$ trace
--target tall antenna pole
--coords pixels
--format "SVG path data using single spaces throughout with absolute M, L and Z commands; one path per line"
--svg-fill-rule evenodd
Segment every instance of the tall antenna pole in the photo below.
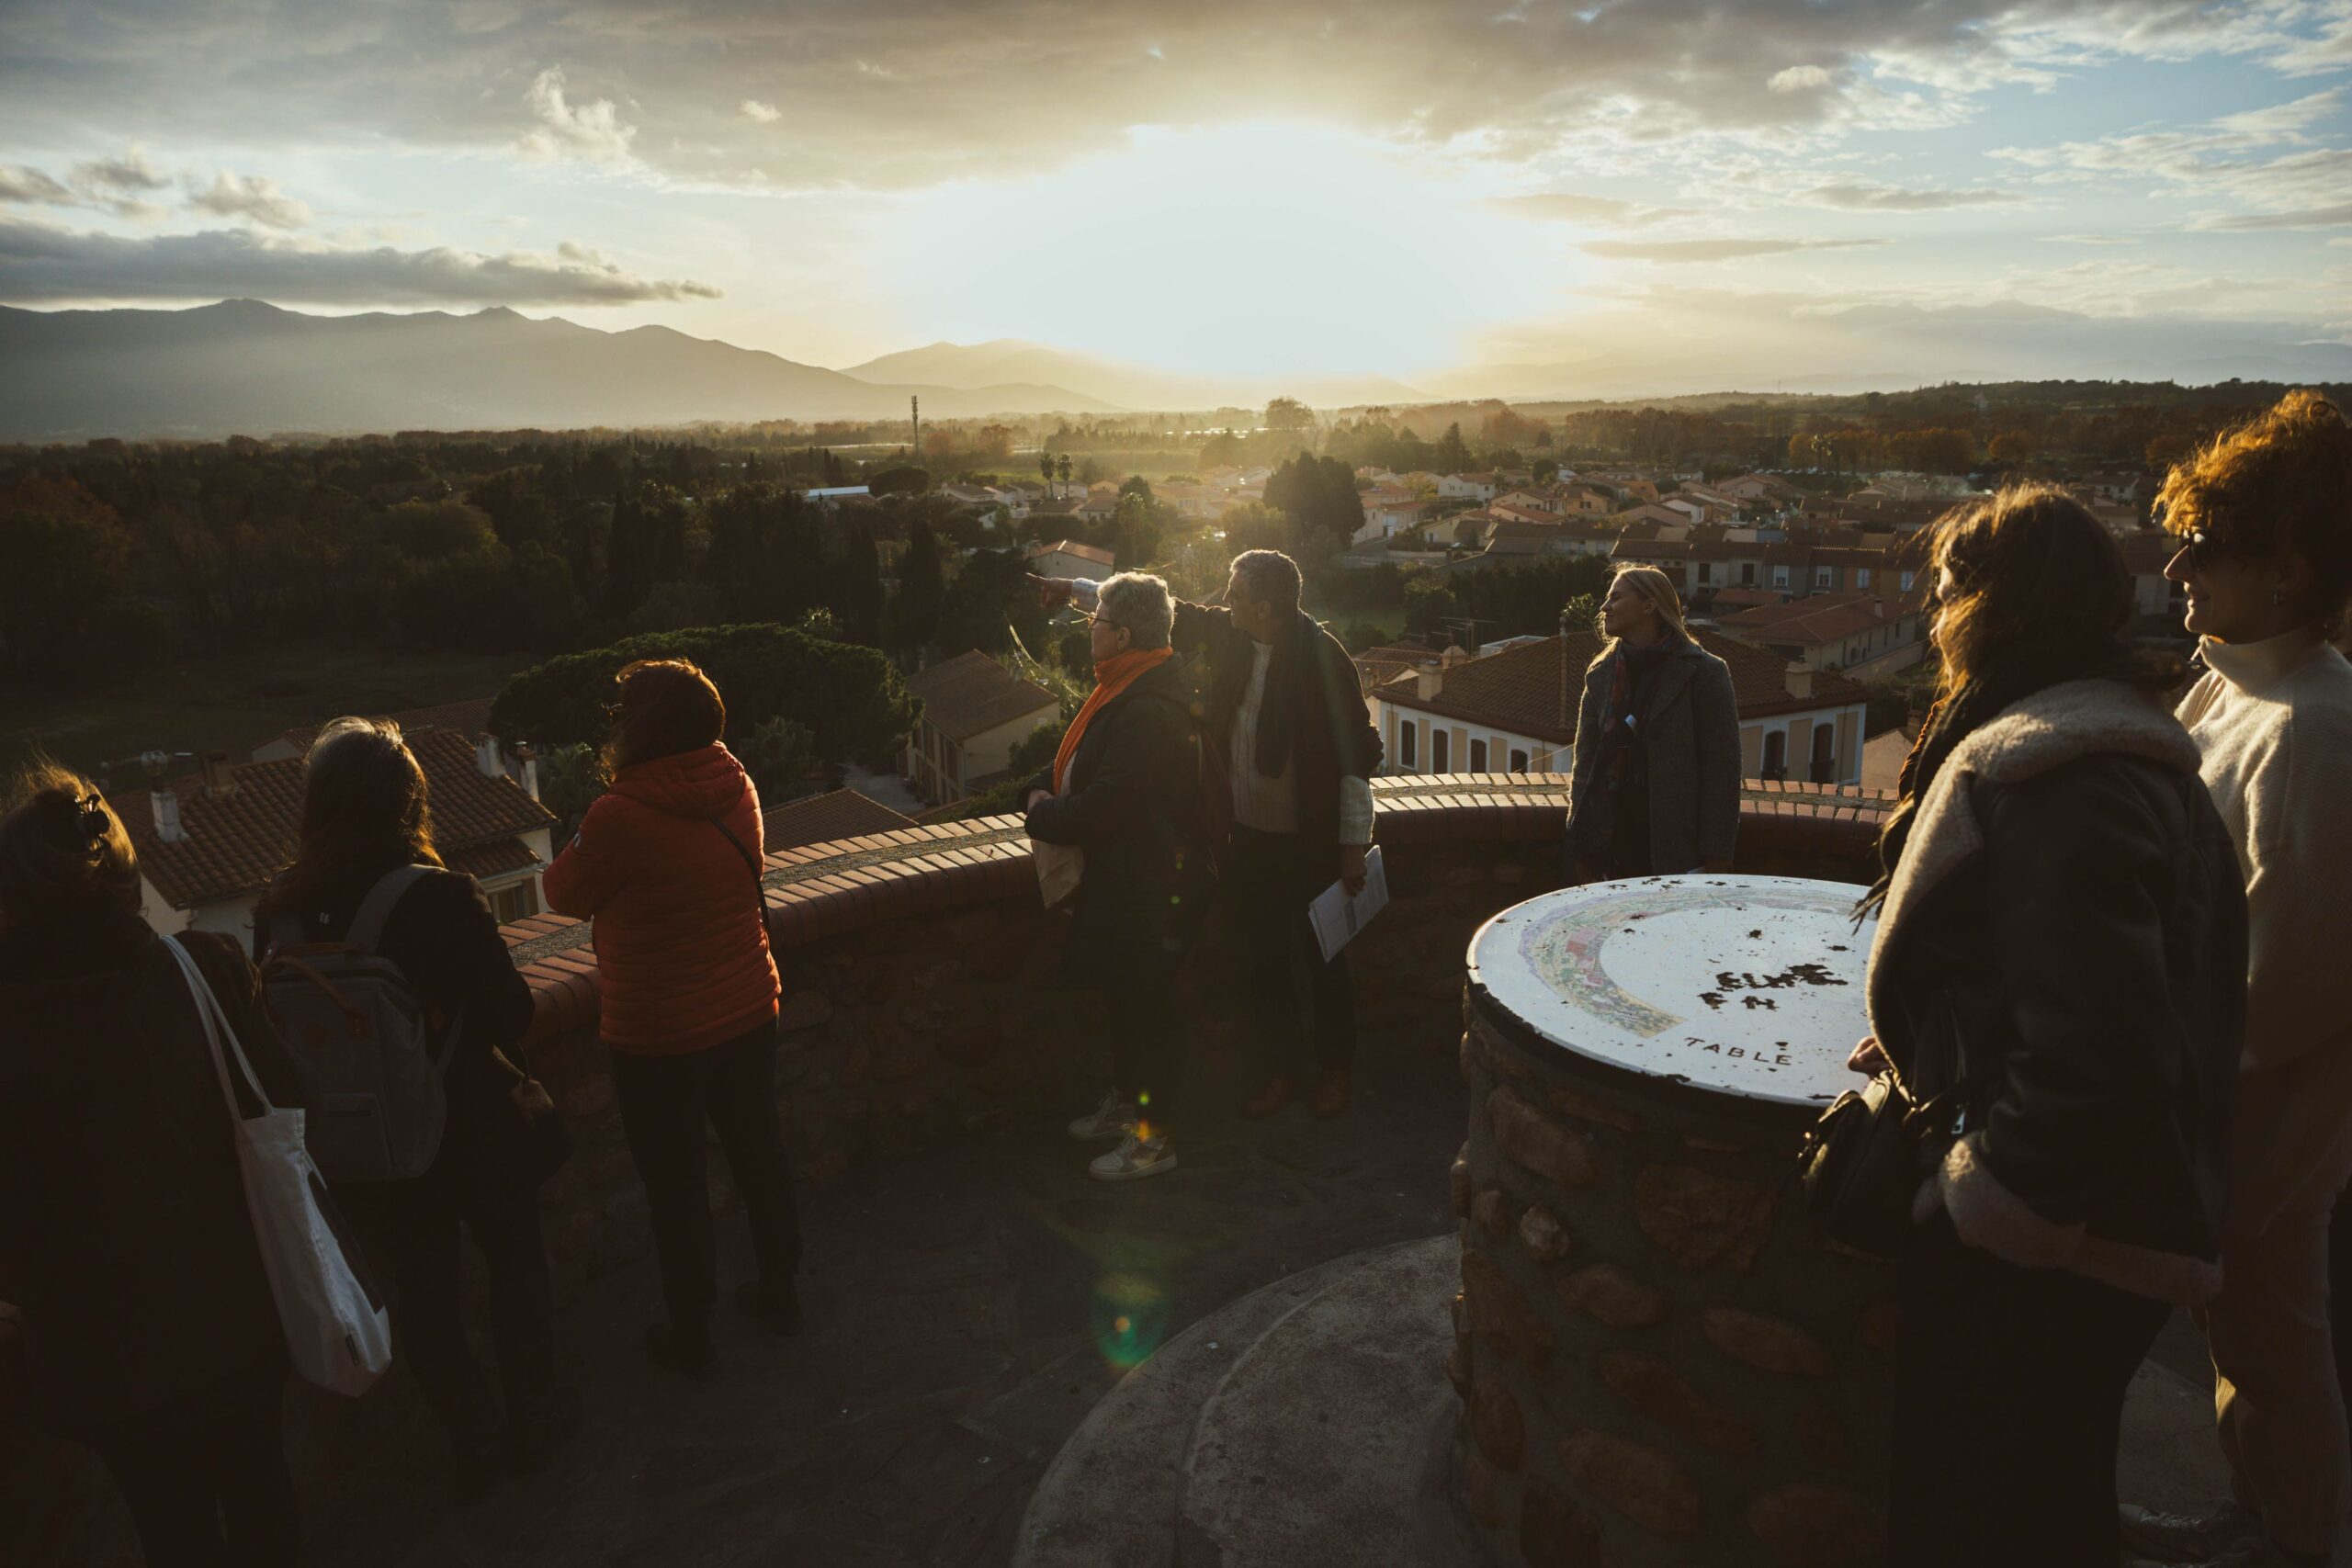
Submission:
M 922 459 L 922 452 L 920 428 L 920 395 L 910 395 L 911 452 L 912 459 L 919 463 Z

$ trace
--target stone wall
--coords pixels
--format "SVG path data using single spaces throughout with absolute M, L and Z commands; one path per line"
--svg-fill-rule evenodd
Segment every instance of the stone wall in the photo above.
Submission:
M 801 1180 L 829 1188 L 931 1140 L 983 1136 L 1082 1106 L 1108 1079 L 1108 1045 L 1088 1027 L 1085 998 L 1056 984 L 1065 919 L 1041 910 L 1018 818 L 992 817 L 791 850 L 766 857 L 769 923 L 785 987 L 779 1094 L 791 1156 Z M 1378 830 L 1395 901 L 1353 948 L 1359 1013 L 1368 1026 L 1409 1032 L 1440 1051 L 1454 1049 L 1464 956 L 1472 931 L 1494 912 L 1556 885 L 1566 781 L 1552 775 L 1450 775 L 1376 780 Z M 573 1132 L 575 1156 L 541 1191 L 560 1305 L 650 1247 L 644 1200 L 622 1139 L 595 1026 L 595 968 L 589 925 L 539 915 L 503 931 L 536 999 L 529 1055 Z M 87 1457 L 40 1438 L 0 1363 L 0 1452 L 14 1460 L 0 1501 L 0 1562 L 27 1565 L 133 1562 L 125 1521 Z M 1759 873 L 1856 874 L 1886 802 L 1860 792 L 1750 782 L 1743 819 L 1740 868 Z M 412 1394 L 397 1376 L 356 1404 L 298 1390 L 290 1443 L 307 1485 L 322 1484 L 361 1455 Z M 1228 1025 L 1215 999 L 1231 994 L 1232 954 L 1211 937 L 1184 991 L 1185 1026 L 1197 1043 L 1215 1043 Z M 713 1202 L 731 1204 L 723 1159 L 712 1161 Z M 9 1510 L 9 1496 L 43 1499 L 44 1510 Z
M 1468 1092 L 1468 1138 L 1451 1175 L 1463 1247 L 1450 1376 L 1464 1403 L 1449 1466 L 1455 1500 L 1492 1562 L 1555 1568 L 1679 1564 L 1860 1564 L 1879 1560 L 1886 1471 L 1883 1449 L 1896 1322 L 1886 1269 L 1875 1260 L 1821 1242 L 1794 1201 L 1792 1155 L 1815 1110 L 1712 1094 L 1600 1064 L 1531 1035 L 1473 987 L 1464 1000 L 1460 1066 Z

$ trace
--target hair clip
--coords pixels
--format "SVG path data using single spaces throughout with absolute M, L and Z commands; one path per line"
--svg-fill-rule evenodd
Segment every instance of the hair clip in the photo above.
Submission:
M 101 795 L 94 792 L 81 797 L 76 803 L 79 828 L 88 844 L 94 848 L 102 843 L 109 833 L 110 820 Z

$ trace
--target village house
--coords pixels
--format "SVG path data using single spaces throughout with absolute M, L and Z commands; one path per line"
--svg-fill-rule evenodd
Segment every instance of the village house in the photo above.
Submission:
M 1605 516 L 1616 509 L 1616 501 L 1609 492 L 1592 484 L 1577 482 L 1555 483 L 1545 493 L 1547 506 L 1566 515 L 1584 516 Z
M 1494 500 L 1499 489 L 1496 475 L 1491 472 L 1471 472 L 1441 476 L 1436 482 L 1436 492 L 1441 499 L 1465 500 L 1481 504 Z
M 1715 625 L 1724 635 L 1762 649 L 1784 660 L 1816 671 L 1832 669 L 1859 679 L 1874 679 L 1918 663 L 1927 652 L 1921 598 L 1854 594 L 1810 597 L 1781 604 L 1749 608 L 1720 616 Z
M 901 770 L 918 795 L 933 807 L 944 806 L 984 791 L 1001 780 L 1009 769 L 1012 749 L 1038 727 L 1054 723 L 1060 716 L 1059 700 L 1046 688 L 1015 675 L 988 655 L 972 650 L 937 663 L 908 678 L 908 689 L 922 704 L 921 716 L 901 758 Z
M 1041 542 L 1031 547 L 1027 552 L 1028 570 L 1040 577 L 1099 579 L 1112 574 L 1116 560 L 1113 552 L 1066 538 L 1050 544 Z
M 110 799 L 139 852 L 145 919 L 160 933 L 198 929 L 250 940 L 253 907 L 277 871 L 290 861 L 300 829 L 304 787 L 304 738 L 301 750 L 244 764 L 232 764 L 221 751 L 206 756 L 198 772 L 148 789 L 114 793 Z M 551 833 L 556 818 L 537 800 L 537 763 L 526 748 L 516 748 L 522 778 L 509 777 L 506 756 L 492 737 L 430 724 L 403 732 L 428 783 L 436 847 L 447 866 L 479 879 L 501 924 L 541 912 L 540 876 L 552 859 Z M 277 753 L 302 733 L 289 732 L 263 748 Z
M 1400 496 L 1394 492 L 1381 493 L 1376 500 L 1373 491 L 1363 496 L 1364 522 L 1352 536 L 1352 542 L 1361 543 L 1374 539 L 1385 539 L 1418 528 L 1430 516 L 1431 504 L 1417 496 Z
M 1713 483 L 1708 488 L 1725 497 L 1742 503 L 1785 503 L 1800 497 L 1803 492 L 1786 481 L 1769 475 L 1752 472 Z
M 1381 683 L 1371 694 L 1385 750 L 1384 772 L 1394 774 L 1568 772 L 1572 766 L 1575 728 L 1586 671 L 1603 643 L 1598 629 L 1574 629 L 1474 659 L 1453 649 Z M 1805 777 L 1819 783 L 1860 783 L 1867 693 L 1840 675 L 1790 665 L 1770 653 L 1698 627 L 1692 635 L 1732 670 L 1739 727 L 1743 778 Z

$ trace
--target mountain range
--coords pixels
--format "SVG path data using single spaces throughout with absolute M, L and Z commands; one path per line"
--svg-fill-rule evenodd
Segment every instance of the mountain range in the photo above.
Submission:
M 969 345 L 940 342 L 835 370 L 651 325 L 615 333 L 506 310 L 318 316 L 238 299 L 189 310 L 28 310 L 0 306 L 0 441 L 479 429 L 677 426 L 696 422 L 901 420 L 915 395 L 929 418 L 1194 412 L 1258 407 L 1275 395 L 1297 397 L 1318 408 L 1411 407 L 1440 399 L 1619 400 L 1746 389 L 1848 393 L 1951 382 L 2073 378 L 2204 383 L 2230 378 L 2340 385 L 2352 380 L 2352 345 L 2314 340 L 2287 322 L 2098 317 L 2010 301 L 1940 308 L 1871 303 L 1796 316 L 1686 314 L 1658 327 L 1596 319 L 1585 336 L 1542 357 L 1446 370 L 1418 389 L 1381 377 L 1212 377 L 1177 373 L 1009 338 Z
M 926 415 L 960 418 L 1018 412 L 1104 413 L 1110 403 L 1058 386 L 1026 384 L 935 385 L 877 382 L 653 325 L 608 333 L 557 318 L 533 320 L 499 307 L 464 315 L 436 312 L 314 316 L 242 299 L 189 310 L 0 310 L 0 440 L 47 441 L 107 436 L 210 437 L 295 432 L 332 434 L 429 429 L 677 425 L 695 421 L 878 419 L 906 416 L 910 396 L 921 395 Z

